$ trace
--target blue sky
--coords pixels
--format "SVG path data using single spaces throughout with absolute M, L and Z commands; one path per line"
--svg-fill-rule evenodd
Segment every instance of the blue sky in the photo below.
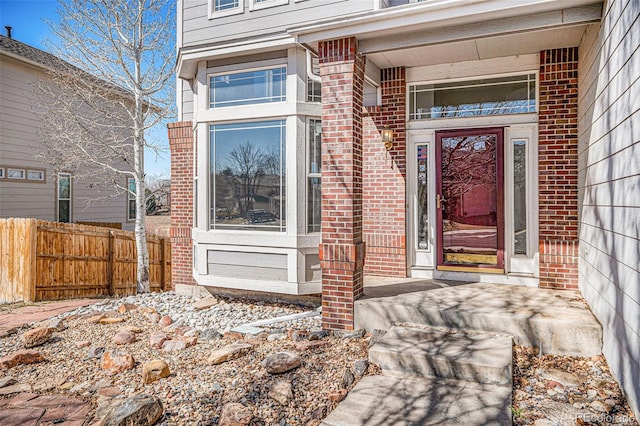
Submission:
M 57 21 L 56 7 L 58 3 L 54 0 L 0 0 L 0 32 L 6 36 L 5 26 L 12 26 L 12 38 L 43 50 L 47 50 L 45 39 L 55 44 L 53 36 L 45 20 Z M 168 148 L 167 132 L 165 126 L 160 126 L 147 134 L 147 139 L 156 142 L 161 146 L 166 148 L 159 157 L 152 151 L 147 152 L 145 158 L 145 168 L 148 176 L 155 177 L 170 178 L 170 156 Z M 173 45 L 166 54 L 174 55 Z

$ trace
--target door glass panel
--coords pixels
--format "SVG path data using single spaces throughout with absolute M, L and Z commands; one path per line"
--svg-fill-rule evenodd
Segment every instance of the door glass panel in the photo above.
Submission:
M 428 238 L 429 240 L 428 229 L 428 180 L 428 145 L 417 145 L 417 194 L 418 198 L 417 209 L 417 242 L 418 240 L 417 248 L 420 250 L 427 250 L 429 247 Z
M 441 191 L 439 205 L 442 217 L 441 223 L 443 259 L 443 263 L 462 265 L 482 265 L 499 266 L 498 259 L 498 196 L 496 156 L 498 139 L 496 134 L 481 134 L 477 135 L 445 136 L 441 138 Z
M 514 254 L 519 255 L 527 255 L 527 249 L 526 245 L 527 239 L 527 231 L 526 214 L 527 210 L 526 197 L 526 139 L 513 140 L 513 157 L 514 161 L 513 168 L 513 179 L 514 225 L 514 233 L 513 237 L 514 245 Z

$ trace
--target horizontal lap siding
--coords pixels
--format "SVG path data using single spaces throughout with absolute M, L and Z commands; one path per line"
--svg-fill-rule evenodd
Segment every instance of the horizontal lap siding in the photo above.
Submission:
M 580 46 L 579 145 L 580 200 L 581 204 L 579 276 L 580 288 L 595 315 L 603 326 L 603 351 L 616 377 L 624 389 L 637 416 L 640 406 L 640 353 L 640 242 L 640 127 L 640 2 L 614 0 L 609 2 L 601 25 L 589 28 Z

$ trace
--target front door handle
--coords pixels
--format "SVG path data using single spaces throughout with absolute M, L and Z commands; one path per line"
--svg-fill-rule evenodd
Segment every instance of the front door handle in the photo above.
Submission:
M 437 194 L 436 199 L 436 205 L 437 209 L 441 209 L 443 204 L 446 202 L 445 198 L 444 198 L 439 194 Z

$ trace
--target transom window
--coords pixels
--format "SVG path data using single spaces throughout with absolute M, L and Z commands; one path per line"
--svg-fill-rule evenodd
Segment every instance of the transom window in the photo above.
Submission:
M 235 9 L 239 7 L 240 5 L 240 0 L 214 0 L 214 12 L 218 12 Z
M 211 76 L 209 84 L 210 88 L 210 108 L 214 108 L 262 103 L 278 102 L 282 102 L 286 100 L 286 67 L 275 68 L 226 74 Z
M 257 230 L 286 232 L 285 141 L 285 119 L 268 121 L 210 125 L 211 214 L 210 221 L 212 229 Z
M 531 113 L 536 112 L 536 74 L 523 75 L 432 84 L 418 84 L 409 86 L 409 100 L 410 118 L 415 120 L 512 114 Z

